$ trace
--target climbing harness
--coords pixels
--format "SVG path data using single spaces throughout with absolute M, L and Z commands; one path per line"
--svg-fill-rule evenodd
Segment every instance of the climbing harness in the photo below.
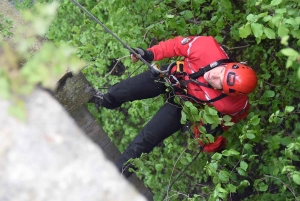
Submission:
M 202 87 L 213 88 L 209 84 L 205 84 L 196 80 L 201 76 L 202 76 L 207 72 L 225 63 L 227 63 L 234 62 L 230 59 L 223 59 L 216 61 L 202 68 L 199 68 L 198 72 L 195 72 L 191 74 L 187 74 L 184 70 L 184 62 L 182 61 L 177 61 L 176 64 L 176 68 L 174 72 L 170 71 L 174 68 L 168 68 L 169 70 L 168 74 L 169 74 L 168 78 L 166 80 L 172 87 L 173 85 L 174 93 L 176 94 L 182 98 L 184 100 L 189 100 L 194 101 L 198 103 L 211 103 L 219 100 L 227 96 L 227 94 L 223 93 L 216 97 L 212 99 L 208 100 L 201 100 L 198 98 L 189 94 L 187 85 L 190 83 L 194 83 L 197 85 L 204 86 Z M 172 63 L 173 66 L 175 66 L 175 63 Z
M 169 70 L 162 71 L 160 70 L 158 65 L 154 63 L 152 64 L 151 64 L 141 57 L 141 55 L 137 53 L 134 49 L 131 48 L 126 44 L 116 35 L 101 22 L 92 14 L 88 11 L 80 4 L 75 0 L 70 0 L 76 5 L 85 13 L 93 20 L 100 25 L 109 33 L 114 37 L 127 49 L 132 53 L 140 60 L 148 66 L 151 71 L 152 72 L 158 74 L 163 75 L 169 72 L 167 71 Z

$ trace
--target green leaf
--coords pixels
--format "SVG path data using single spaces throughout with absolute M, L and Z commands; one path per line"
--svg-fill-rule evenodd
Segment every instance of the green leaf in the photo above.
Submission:
M 241 38 L 246 38 L 252 33 L 251 29 L 250 24 L 246 24 L 246 25 L 240 28 L 239 29 L 239 34 Z
M 241 154 L 237 151 L 233 149 L 229 149 L 231 150 L 226 150 L 222 151 L 222 154 L 225 156 L 231 156 L 235 155 L 236 156 Z
M 166 17 L 169 18 L 174 18 L 174 15 L 167 14 Z
M 227 171 L 221 170 L 218 175 L 218 178 L 223 182 L 228 182 L 229 180 L 229 173 Z
M 290 113 L 294 110 L 294 106 L 286 106 L 285 109 L 284 113 Z
M 206 134 L 206 136 L 208 139 L 209 143 L 213 143 L 214 141 L 214 136 L 210 134 Z
M 300 39 L 300 30 L 292 30 L 291 33 L 294 38 Z M 299 46 L 299 45 L 298 44 L 298 46 Z
M 205 106 L 205 111 L 211 115 L 218 115 L 218 111 L 214 108 L 213 107 Z
M 296 57 L 300 55 L 299 54 L 298 52 L 291 48 L 285 48 L 280 51 L 280 52 L 286 56 Z
M 256 22 L 258 18 L 256 15 L 250 14 L 245 18 L 249 21 L 252 22 Z
M 216 118 L 213 116 L 209 114 L 204 113 L 206 114 L 203 115 L 203 119 L 205 123 L 212 124 L 216 122 Z
M 237 187 L 231 184 L 227 184 L 226 189 L 230 190 L 229 191 L 229 192 L 234 193 L 236 192 L 237 188 Z
M 264 26 L 262 24 L 256 23 L 252 23 L 251 25 L 251 29 L 253 33 L 256 38 L 261 38 L 262 34 L 263 34 Z
M 256 115 L 252 117 L 250 121 L 251 123 L 251 125 L 255 125 L 255 126 L 259 124 L 260 122 L 260 117 L 259 119 L 257 115 Z
M 238 166 L 237 170 L 239 174 L 243 176 L 247 176 L 246 171 L 239 167 Z
M 289 34 L 289 29 L 282 25 L 279 25 L 278 28 L 278 36 L 281 37 L 285 36 Z
M 272 0 L 271 3 L 272 6 L 274 6 L 278 5 L 283 1 L 281 0 Z
M 275 96 L 275 92 L 270 90 L 268 90 L 264 92 L 263 96 L 266 97 L 271 98 Z
M 182 16 L 186 19 L 190 19 L 193 18 L 193 14 L 190 10 L 186 10 L 182 12 L 179 14 L 184 15 Z
M 185 104 L 185 106 L 189 107 L 193 107 L 193 104 L 191 102 L 187 101 L 183 104 Z
M 248 167 L 248 164 L 246 162 L 242 161 L 240 163 L 240 167 L 244 170 L 246 171 Z
M 218 153 L 214 153 L 214 154 L 211 158 L 214 160 L 218 160 L 222 158 L 222 154 Z
M 227 193 L 227 191 L 223 188 L 222 188 L 220 183 L 218 183 L 216 187 L 216 189 L 218 192 Z
M 225 9 L 231 9 L 232 8 L 232 4 L 231 4 L 230 0 L 222 0 L 220 1 L 219 2 L 221 7 Z
M 156 171 L 160 172 L 163 168 L 165 166 L 162 164 L 156 164 L 155 167 Z
M 248 180 L 244 180 L 240 182 L 240 186 L 250 186 L 250 182 Z
M 180 119 L 181 124 L 185 124 L 187 120 L 186 114 L 182 111 L 181 114 L 181 121 Z
M 228 115 L 224 115 L 223 118 L 224 121 L 226 122 L 230 122 L 231 120 L 233 118 Z
M 267 191 L 268 187 L 265 183 L 261 182 L 259 185 L 259 190 L 265 192 L 263 191 Z
M 294 182 L 299 185 L 300 185 L 300 174 L 294 174 L 292 177 Z
M 256 136 L 252 133 L 247 133 L 246 136 L 248 139 L 254 139 L 255 137 Z
M 252 145 L 247 143 L 245 143 L 244 146 L 245 149 L 250 150 L 252 147 Z
M 271 29 L 267 27 L 264 27 L 264 32 L 267 37 L 267 38 L 271 39 L 275 39 L 275 32 Z

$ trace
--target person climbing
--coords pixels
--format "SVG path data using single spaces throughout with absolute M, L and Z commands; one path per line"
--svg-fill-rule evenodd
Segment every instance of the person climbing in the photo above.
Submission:
M 216 109 L 220 117 L 228 115 L 232 118 L 231 121 L 236 123 L 247 116 L 250 106 L 248 95 L 256 88 L 257 82 L 257 77 L 255 71 L 250 67 L 242 63 L 232 61 L 217 41 L 211 36 L 194 36 L 184 37 L 179 36 L 163 41 L 146 50 L 139 48 L 133 49 L 145 60 L 149 62 L 174 57 L 184 57 L 184 61 L 178 61 L 175 63 L 162 66 L 162 70 L 169 70 L 168 76 L 163 77 L 149 70 L 130 78 L 123 80 L 109 88 L 108 92 L 105 94 L 99 91 L 88 101 L 95 104 L 97 108 L 102 107 L 113 109 L 119 107 L 125 102 L 150 98 L 166 93 L 168 97 L 166 102 L 157 112 L 153 117 L 141 130 L 121 155 L 116 164 L 119 171 L 127 178 L 132 174 L 128 169 L 133 168 L 133 164 L 125 164 L 130 159 L 138 158 L 143 153 L 148 153 L 152 151 L 154 147 L 180 129 L 184 126 L 180 123 L 182 107 L 174 102 L 174 97 L 178 96 L 184 101 L 189 101 L 199 104 L 206 104 Z M 212 134 L 216 137 L 214 143 L 207 143 L 202 151 L 213 152 L 224 150 L 226 143 L 226 139 L 221 136 L 222 132 L 230 128 L 220 124 L 217 128 L 212 129 L 210 125 L 204 125 L 208 133 Z M 193 129 L 196 137 L 200 137 L 200 132 L 195 125 Z M 134 54 L 131 54 L 131 60 L 136 63 L 139 59 Z M 166 82 L 171 86 L 172 90 L 167 90 Z M 199 140 L 199 144 L 203 146 L 203 142 Z

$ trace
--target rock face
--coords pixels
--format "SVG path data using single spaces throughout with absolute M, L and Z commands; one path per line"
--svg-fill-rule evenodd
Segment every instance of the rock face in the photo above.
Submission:
M 0 196 L 0 200 L 7 200 L 30 201 L 34 200 L 43 201 L 80 201 L 85 200 L 92 201 L 96 200 L 111 201 L 142 201 L 147 200 L 135 190 L 117 171 L 113 164 L 106 159 L 100 148 L 81 131 L 74 121 L 65 110 L 51 95 L 44 91 L 36 89 L 31 96 L 25 99 L 27 116 L 26 122 L 23 122 L 13 117 L 8 114 L 9 102 L 0 99 Z

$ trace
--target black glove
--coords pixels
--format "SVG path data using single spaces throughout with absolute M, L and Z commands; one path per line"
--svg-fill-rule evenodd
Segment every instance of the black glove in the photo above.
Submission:
M 153 52 L 149 50 L 145 50 L 139 47 L 137 48 L 132 48 L 136 53 L 140 54 L 142 58 L 148 62 L 151 62 L 154 58 L 154 56 Z

